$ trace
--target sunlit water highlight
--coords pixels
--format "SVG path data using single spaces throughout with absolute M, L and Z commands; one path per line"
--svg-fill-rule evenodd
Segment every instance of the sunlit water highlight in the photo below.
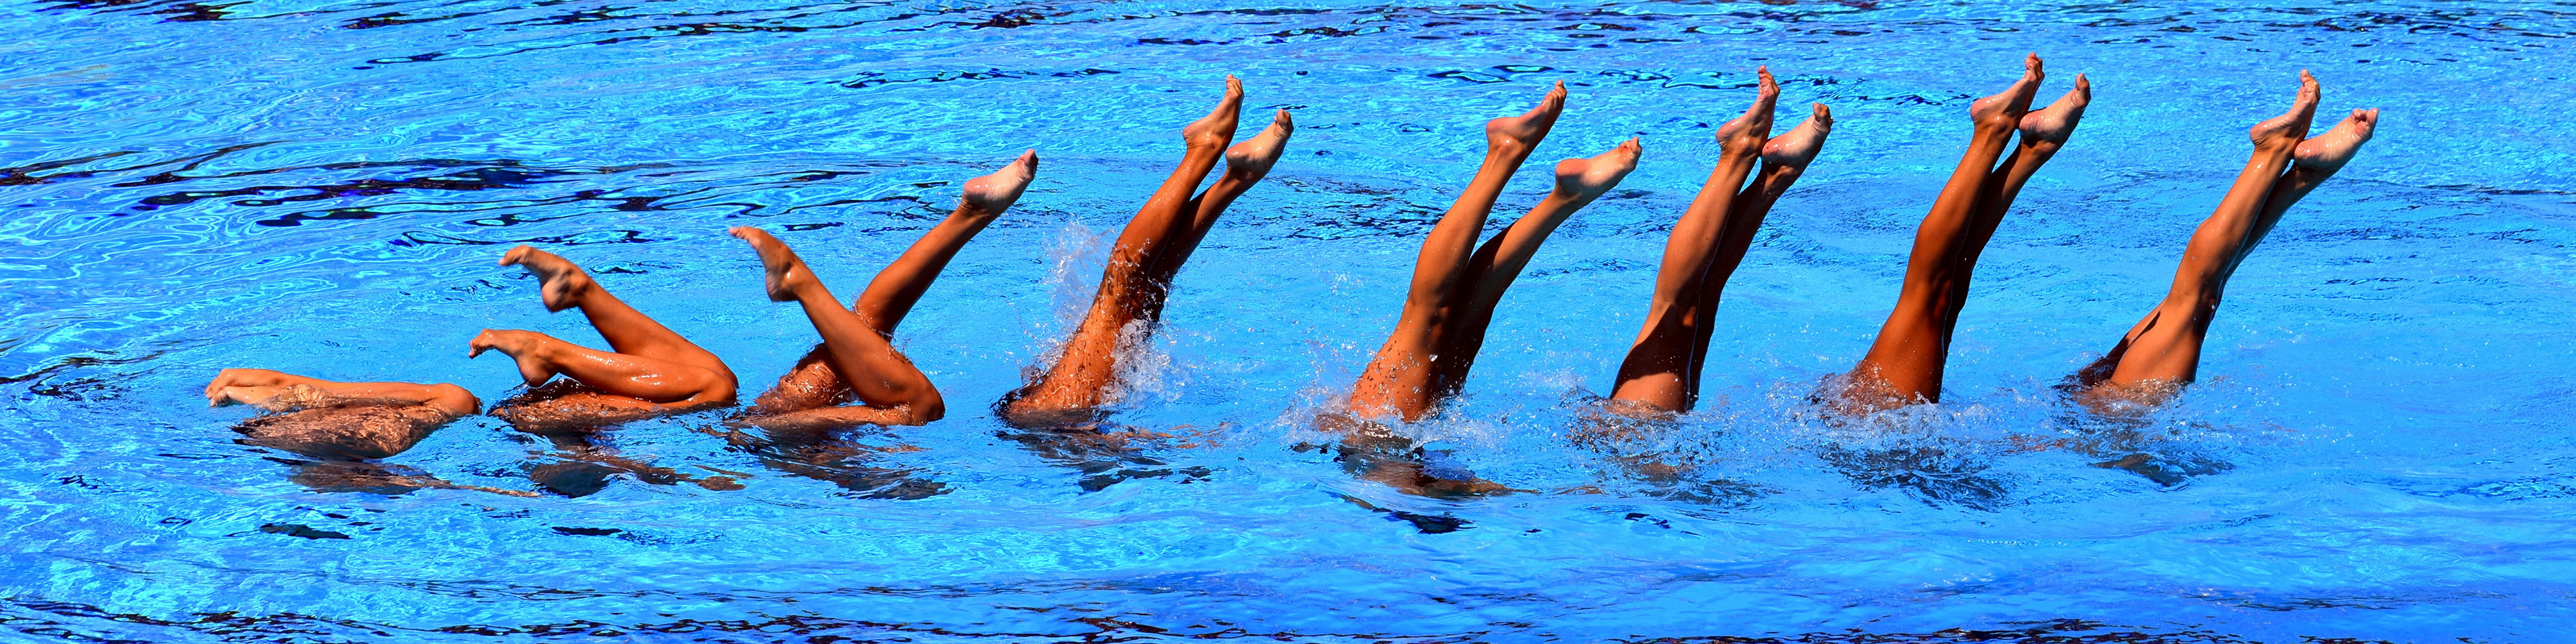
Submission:
M 2576 24 L 2563 2 L 2107 3 L 2056 8 L 1913 2 L 1381 6 L 1327 2 L 1224 8 L 1173 3 L 378 2 L 57 0 L 0 5 L 0 444 L 0 639 L 192 641 L 876 640 L 1285 638 L 1300 641 L 1592 640 L 1663 637 L 1734 641 L 2555 641 L 2576 617 L 2576 447 L 2561 416 L 2576 358 L 2567 40 Z M 331 378 L 455 381 L 494 401 L 515 383 L 506 363 L 463 357 L 475 328 L 524 327 L 590 341 L 579 317 L 544 314 L 531 280 L 491 263 L 509 243 L 538 243 L 590 267 L 611 290 L 727 359 L 753 392 L 781 374 L 814 338 L 797 310 L 762 298 L 756 260 L 724 226 L 776 230 L 848 296 L 952 204 L 957 185 L 1032 146 L 1047 159 L 1029 196 L 964 251 L 903 327 L 898 343 L 948 394 L 948 420 L 790 448 L 727 435 L 719 413 L 633 424 L 577 450 L 469 418 L 385 465 L 466 485 L 541 491 L 531 474 L 606 484 L 532 499 L 469 491 L 327 491 L 335 469 L 233 441 L 242 410 L 203 410 L 196 391 L 219 366 L 261 366 Z M 1452 502 L 1408 497 L 1350 476 L 1305 422 L 1351 381 L 1390 325 L 1420 237 L 1473 168 L 1480 121 L 1519 110 L 1557 79 L 1574 97 L 1539 160 L 1590 155 L 1631 134 L 1645 137 L 1641 170 L 1561 229 L 1505 301 L 1464 402 L 1408 432 L 1430 442 L 1432 464 L 1535 492 Z M 1292 109 L 1302 127 L 1273 177 L 1240 201 L 1192 260 L 1105 440 L 1007 430 L 985 411 L 1072 326 L 1113 234 L 1177 156 L 1177 127 L 1203 111 L 1227 71 L 1247 80 L 1251 107 Z M 2030 50 L 2048 56 L 2052 96 L 2078 71 L 2097 84 L 2095 109 L 1987 249 L 1953 354 L 1945 404 L 1854 427 L 1817 420 L 1806 394 L 1859 356 L 1892 302 L 1913 228 L 1964 139 L 1966 100 L 2001 87 Z M 1842 124 L 1807 178 L 1778 207 L 1727 295 L 1701 412 L 1682 425 L 1609 442 L 1575 434 L 1635 332 L 1665 232 L 1707 173 L 1711 128 L 1743 107 L 1756 63 L 1780 72 L 1788 104 L 1831 103 Z M 2086 419 L 2051 390 L 2160 297 L 2185 239 L 2244 158 L 2243 127 L 2281 110 L 2302 67 L 2326 82 L 2325 113 L 2384 107 L 2383 131 L 2355 164 L 2292 212 L 2236 277 L 2190 395 L 2138 427 Z M 1500 210 L 1526 209 L 1544 188 L 1543 162 L 1522 175 Z

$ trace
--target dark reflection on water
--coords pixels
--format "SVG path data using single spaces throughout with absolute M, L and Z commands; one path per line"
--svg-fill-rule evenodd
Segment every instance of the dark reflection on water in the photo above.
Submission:
M 682 619 L 658 622 L 615 622 L 581 619 L 522 625 L 464 624 L 441 626 L 404 626 L 287 612 L 267 614 L 199 613 L 192 619 L 173 619 L 108 611 L 94 606 L 21 595 L 0 601 L 0 628 L 41 640 L 125 644 L 145 644 L 154 640 L 120 638 L 119 634 L 136 626 L 176 630 L 233 640 L 278 638 L 282 641 L 337 641 L 341 638 L 403 638 L 444 634 L 515 640 L 522 638 L 650 638 L 657 635 L 684 635 L 693 640 L 820 643 L 871 641 L 906 641 L 919 636 L 1010 641 L 1137 642 L 1261 638 L 1284 641 L 1397 641 L 1413 643 L 1480 642 L 1501 638 L 1555 639 L 1545 624 L 1508 624 L 1495 628 L 1446 633 L 1373 633 L 1358 625 L 1346 632 L 1308 633 L 1251 630 L 1220 619 L 1198 618 L 1183 626 L 1152 615 L 1124 613 L 1074 617 L 1050 628 L 954 628 L 816 615 L 773 615 L 737 620 Z M 2008 627 L 1885 634 L 1860 630 L 1750 636 L 1632 635 L 1607 641 L 1674 644 L 2255 644 L 2264 641 L 2198 628 L 2145 628 L 2078 619 L 2012 621 Z M 2320 644 L 2385 644 L 2385 640 L 2342 638 L 2302 638 Z
M 786 474 L 828 482 L 844 490 L 839 496 L 864 499 L 916 500 L 950 493 L 948 485 L 921 475 L 921 469 L 881 467 L 873 464 L 884 459 L 887 454 L 919 450 L 907 445 L 875 446 L 858 441 L 863 430 L 826 430 L 805 428 L 751 429 L 736 427 L 720 431 L 709 429 L 700 431 L 725 439 L 728 451 L 747 453 L 758 459 L 762 465 Z
M 1054 429 L 1000 430 L 993 432 L 994 437 L 1012 441 L 1050 463 L 1076 470 L 1082 475 L 1077 484 L 1084 492 L 1096 492 L 1122 482 L 1147 479 L 1161 479 L 1184 485 L 1209 480 L 1216 471 L 1204 466 L 1175 466 L 1146 452 L 1154 447 L 1168 447 L 1174 435 L 1145 428 L 1122 426 L 1101 421 Z

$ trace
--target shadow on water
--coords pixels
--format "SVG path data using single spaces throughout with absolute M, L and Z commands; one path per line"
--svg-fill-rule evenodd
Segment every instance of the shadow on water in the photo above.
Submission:
M 524 474 L 544 491 L 575 498 L 595 494 L 607 488 L 616 476 L 623 474 L 637 482 L 650 485 L 667 486 L 690 483 L 711 491 L 727 491 L 743 489 L 735 474 L 720 473 L 716 475 L 696 476 L 676 469 L 658 466 L 621 455 L 596 432 L 553 433 L 543 436 L 556 451 L 546 456 L 555 460 L 527 464 Z
M 548 418 L 541 424 L 519 424 L 513 437 L 524 442 L 545 441 L 554 451 L 537 453 L 550 461 L 526 463 L 522 473 L 542 490 L 567 497 L 585 497 L 605 490 L 616 476 L 623 474 L 642 484 L 664 486 L 690 483 L 711 491 L 727 491 L 744 489 L 736 479 L 744 475 L 705 467 L 718 475 L 698 476 L 672 468 L 658 466 L 621 455 L 608 438 L 615 424 L 588 425 L 564 423 L 560 418 Z M 493 410 L 534 403 L 589 390 L 571 381 L 559 380 L 494 403 Z
M 871 464 L 889 454 L 919 450 L 909 445 L 875 446 L 857 441 L 858 429 L 830 430 L 807 428 L 750 428 L 734 427 L 723 430 L 703 429 L 699 431 L 727 440 L 728 450 L 752 455 L 763 465 L 778 472 L 830 483 L 844 490 L 839 496 L 867 499 L 913 500 L 948 494 L 951 490 L 945 483 L 918 476 L 920 469 L 881 467 Z
M 349 405 L 260 414 L 232 427 L 243 436 L 234 442 L 247 446 L 285 451 L 304 458 L 263 457 L 290 468 L 288 480 L 318 493 L 354 492 L 396 496 L 427 489 L 469 490 L 516 496 L 536 496 L 530 492 L 453 483 L 408 466 L 382 463 L 377 460 L 397 456 L 451 421 L 453 417 L 420 408 L 376 405 Z
M 1702 422 L 1686 422 L 1682 417 L 1646 412 L 1616 413 L 1611 406 L 1624 404 L 1600 396 L 1582 395 L 1569 400 L 1574 420 L 1565 433 L 1573 446 L 1598 454 L 1609 469 L 1604 482 L 1615 489 L 1585 488 L 1574 491 L 1594 493 L 1626 493 L 1679 502 L 1718 507 L 1745 507 L 1778 490 L 1762 485 L 1713 475 L 1721 463 L 1694 448 L 1721 437 L 1725 428 Z
M 1167 479 L 1181 485 L 1208 481 L 1215 471 L 1205 466 L 1174 467 L 1169 461 L 1146 454 L 1147 450 L 1175 437 L 1171 434 L 1138 427 L 1109 424 L 1103 420 L 1058 428 L 995 430 L 994 436 L 1020 444 L 1023 448 L 1053 464 L 1074 469 L 1082 475 L 1077 483 L 1084 492 L 1096 492 L 1122 482 L 1146 479 Z

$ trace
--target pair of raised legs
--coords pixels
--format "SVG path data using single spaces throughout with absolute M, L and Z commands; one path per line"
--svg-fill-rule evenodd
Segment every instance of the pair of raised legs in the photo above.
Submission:
M 1058 358 L 1036 381 L 1006 397 L 997 409 L 1005 422 L 1033 427 L 1070 426 L 1093 420 L 1101 407 L 1115 402 L 1119 364 L 1132 343 L 1144 340 L 1158 319 L 1173 278 L 1224 210 L 1263 178 L 1281 156 L 1294 127 L 1286 110 L 1277 111 L 1271 124 L 1251 139 L 1229 146 L 1236 132 L 1243 94 L 1240 81 L 1229 75 L 1224 96 L 1210 114 L 1183 128 L 1185 147 L 1181 163 L 1124 227 L 1113 248 L 1091 307 L 1061 348 Z M 1228 169 L 1205 190 L 1191 196 L 1222 157 Z
M 2063 146 L 2081 118 L 2090 97 L 2089 81 L 2079 73 L 2072 89 L 2048 108 L 2034 111 L 2028 108 L 2044 76 L 2042 61 L 2034 53 L 2025 58 L 2025 75 L 2004 92 L 1973 101 L 1968 110 L 1973 124 L 1969 147 L 1919 227 L 1898 301 L 1867 354 L 1845 378 L 1842 390 L 1828 402 L 1843 413 L 1865 413 L 1925 402 L 1938 402 L 1947 353 L 1978 257 L 2028 179 Z
M 2259 123 L 2248 131 L 2255 150 L 2211 216 L 2198 226 L 2185 251 L 2167 295 L 2100 358 L 2069 378 L 2080 401 L 2099 412 L 2117 412 L 2128 408 L 2157 406 L 2195 379 L 2201 349 L 2229 278 L 2290 207 L 2343 167 L 2373 135 L 2379 111 L 2357 108 L 2324 135 L 2306 137 L 2322 94 L 2316 80 L 2302 70 L 2301 87 L 2291 109 L 2283 115 Z
M 1675 224 L 1662 259 L 1643 327 L 1619 368 L 1606 408 L 1624 415 L 1647 417 L 1690 411 L 1697 402 L 1706 353 L 1714 328 L 1712 321 L 1724 286 L 1740 263 L 1773 204 L 1793 185 L 1820 150 L 1833 125 L 1829 110 L 1823 104 L 1813 104 L 1811 117 L 1785 135 L 1770 137 L 1779 87 L 1766 67 L 1757 69 L 1758 97 L 1743 115 L 1722 125 L 1715 135 L 1722 149 L 1707 184 Z
M 1426 236 L 1397 326 L 1359 378 L 1346 407 L 1350 415 L 1361 418 L 1396 418 L 1408 422 L 1420 419 L 1460 389 L 1468 375 L 1500 298 L 1548 237 L 1569 215 L 1598 198 L 1634 169 L 1642 148 L 1634 138 L 1592 158 L 1563 160 L 1554 166 L 1555 186 L 1532 210 L 1480 245 L 1477 241 L 1503 188 L 1549 132 L 1563 108 L 1567 92 L 1560 82 L 1532 109 L 1522 115 L 1491 120 L 1486 124 L 1487 152 L 1471 182 Z

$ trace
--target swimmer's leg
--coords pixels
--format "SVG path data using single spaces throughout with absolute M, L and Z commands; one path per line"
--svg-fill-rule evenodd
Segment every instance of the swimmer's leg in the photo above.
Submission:
M 558 396 L 521 400 L 516 399 L 497 403 L 489 414 L 507 422 L 520 431 L 536 434 L 556 435 L 577 433 L 589 430 L 648 419 L 675 412 L 674 407 L 626 396 L 605 394 L 591 391 L 577 391 Z
M 1488 151 L 1474 178 L 1425 239 L 1397 326 L 1360 377 L 1349 403 L 1351 412 L 1370 417 L 1397 416 L 1409 421 L 1421 418 L 1437 401 L 1438 366 L 1433 364 L 1449 330 L 1455 328 L 1473 294 L 1476 280 L 1470 270 L 1479 234 L 1503 187 L 1547 134 L 1563 108 L 1566 93 L 1560 82 L 1532 109 L 1520 116 L 1490 120 L 1486 126 Z
M 1555 166 L 1555 184 L 1550 194 L 1504 231 L 1485 242 L 1471 258 L 1468 270 L 1473 277 L 1473 286 L 1465 294 L 1469 298 L 1451 318 L 1455 327 L 1445 331 L 1433 391 L 1440 397 L 1452 396 L 1461 388 L 1481 346 L 1500 299 L 1546 239 L 1567 217 L 1618 184 L 1636 165 L 1642 148 L 1634 137 L 1593 158 L 1563 160 Z
M 450 421 L 479 411 L 479 401 L 469 392 L 455 385 L 396 382 L 336 382 L 259 369 L 225 369 L 204 389 L 210 405 L 249 404 L 270 412 L 244 421 L 236 428 L 247 436 L 249 443 L 325 459 L 377 459 L 398 455 Z
M 1950 343 L 1949 331 L 1953 329 L 1965 302 L 1977 259 L 2029 179 L 2065 144 L 2080 121 L 2090 100 L 2089 78 L 2079 73 L 2072 89 L 2047 108 L 2029 111 L 2019 122 L 2020 138 L 2015 148 L 1989 176 L 1968 233 L 1968 239 L 1956 261 L 1955 273 L 1942 324 L 1945 331 L 1942 342 L 1944 348 Z
M 1116 356 L 1123 333 L 1133 322 L 1146 317 L 1147 292 L 1153 289 L 1151 264 L 1188 231 L 1192 223 L 1191 195 L 1221 158 L 1236 129 L 1242 95 L 1241 82 L 1228 75 L 1226 93 L 1210 114 L 1184 128 L 1185 150 L 1182 162 L 1125 227 L 1113 248 L 1090 311 L 1063 345 L 1059 359 L 1037 382 L 1019 392 L 1001 410 L 1006 419 L 1043 424 L 1057 421 L 1068 415 L 1085 415 L 1105 401 L 1115 377 Z
M 944 416 L 944 403 L 932 382 L 889 344 L 887 336 L 872 328 L 857 314 L 845 309 L 793 251 L 762 229 L 736 226 L 729 233 L 748 242 L 759 254 L 766 268 L 768 294 L 772 300 L 800 302 L 814 327 L 823 338 L 828 362 L 865 405 L 896 412 L 887 417 L 899 425 L 919 425 Z
M 1017 201 L 1033 177 L 1039 160 L 1032 150 L 999 171 L 966 182 L 958 207 L 873 279 L 850 309 L 864 325 L 890 340 L 894 330 L 962 247 Z M 847 402 L 853 394 L 832 367 L 827 346 L 818 344 L 769 390 L 755 399 L 752 414 L 776 414 L 830 407 Z
M 1225 152 L 1226 169 L 1212 185 L 1192 201 L 1189 209 L 1193 214 L 1189 224 L 1154 260 L 1149 270 L 1148 283 L 1158 299 L 1148 306 L 1148 317 L 1157 317 L 1161 304 L 1159 296 L 1166 294 L 1172 281 L 1217 220 L 1234 201 L 1263 179 L 1285 152 L 1287 142 L 1294 130 L 1293 120 L 1285 109 L 1275 113 L 1273 122 L 1253 137 L 1231 147 Z
M 1733 207 L 1763 150 L 1780 89 L 1766 67 L 1757 69 L 1759 88 L 1756 101 L 1743 114 L 1721 126 L 1716 135 L 1722 150 L 1707 182 L 1671 231 L 1651 295 L 1649 310 L 1640 333 L 1619 368 L 1611 395 L 1613 411 L 1674 412 L 1691 408 L 1690 373 L 1698 369 L 1691 347 L 1696 328 L 1707 324 L 1694 314 L 1712 313 L 1714 307 L 1692 307 L 1712 279 L 1722 285 L 1736 263 L 1724 260 L 1728 228 L 1742 226 Z M 1733 259 L 1742 259 L 1738 248 Z
M 732 390 L 730 373 L 721 373 L 694 365 L 639 355 L 597 351 L 532 331 L 487 329 L 469 342 L 469 358 L 494 349 L 514 359 L 526 383 L 533 388 L 559 374 L 604 393 L 636 399 L 637 407 L 675 413 L 731 403 Z
M 424 406 L 441 412 L 451 418 L 474 414 L 480 411 L 480 400 L 461 387 L 447 383 L 429 384 L 401 382 L 337 382 L 261 369 L 223 369 L 204 389 L 210 406 L 248 404 L 272 411 L 346 405 Z
M 2213 215 L 2199 226 L 2188 245 L 2167 296 L 2102 359 L 2077 374 L 2078 383 L 2108 402 L 2113 398 L 2152 405 L 2194 380 L 2203 342 L 2231 274 L 2291 206 L 2342 167 L 2373 134 L 2378 116 L 2376 110 L 2357 110 L 2325 134 L 2301 141 L 2318 96 L 2314 81 L 2304 79 L 2301 95 L 2290 113 L 2257 125 L 2252 134 L 2257 150 Z
M 1945 316 L 1953 307 L 1948 299 L 1961 291 L 1958 258 L 1968 252 L 1982 198 L 1993 193 L 1989 185 L 1997 161 L 2003 156 L 2044 75 L 2040 59 L 2034 54 L 2025 59 L 2025 75 L 2004 92 L 1978 100 L 1969 107 L 1974 129 L 1970 144 L 1918 229 L 1898 301 L 1867 354 L 1849 374 L 1849 386 L 1841 395 L 1845 411 L 1862 412 L 1893 408 L 1917 402 L 1938 402 L 1949 336 Z
M 1740 264 L 1772 206 L 1802 176 L 1805 168 L 1815 159 L 1833 124 L 1829 109 L 1822 104 L 1812 104 L 1810 117 L 1789 133 L 1770 138 L 1762 148 L 1762 167 L 1731 205 L 1719 252 L 1700 284 L 1702 290 L 1687 300 L 1686 319 L 1697 320 L 1691 351 L 1685 363 L 1688 367 L 1684 391 L 1685 412 L 1696 404 L 1708 348 L 1713 336 L 1713 319 L 1726 283 L 1736 266 Z
M 724 392 L 714 397 L 730 401 L 735 383 L 734 374 L 719 358 L 626 304 L 600 286 L 578 266 L 563 258 L 522 244 L 507 252 L 499 262 L 501 266 L 521 265 L 541 280 L 543 302 L 551 312 L 579 307 L 615 352 L 681 364 L 711 371 L 722 376 Z

